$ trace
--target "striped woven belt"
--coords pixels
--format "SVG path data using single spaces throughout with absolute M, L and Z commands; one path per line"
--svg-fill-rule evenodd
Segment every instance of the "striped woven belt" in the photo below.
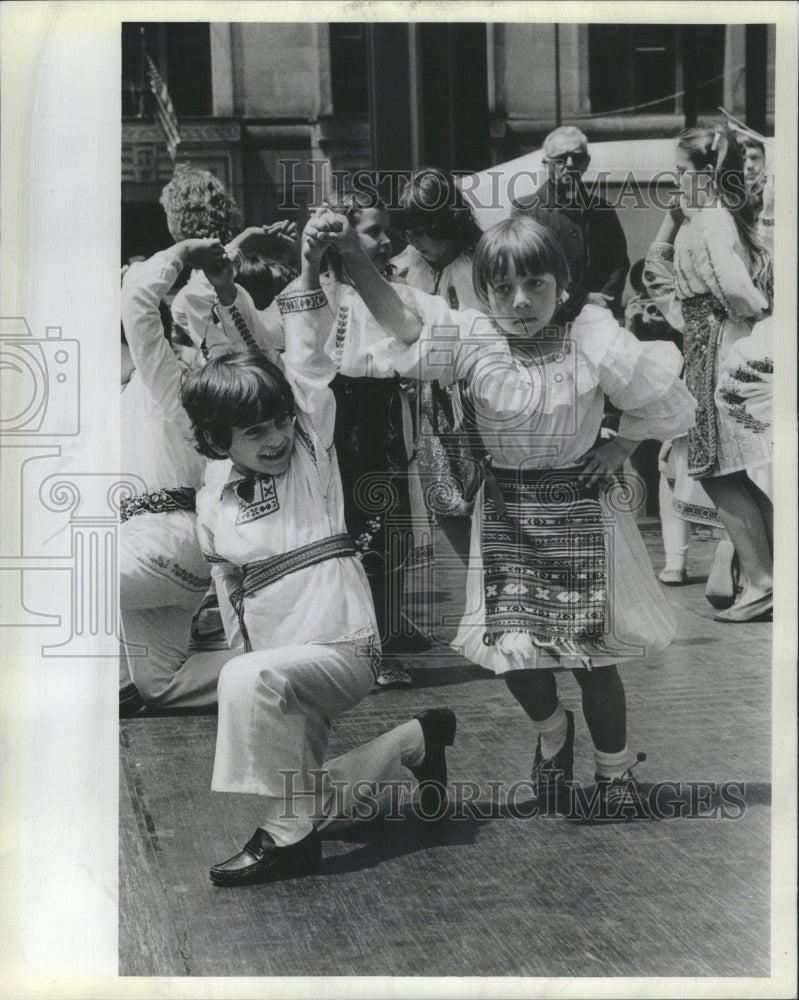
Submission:
M 338 534 L 313 542 L 284 554 L 246 565 L 244 569 L 244 579 L 242 585 L 230 594 L 230 601 L 237 614 L 246 650 L 251 652 L 251 646 L 244 621 L 244 599 L 290 574 L 329 559 L 356 555 L 356 551 L 349 534 Z
M 181 510 L 192 512 L 196 510 L 196 492 L 194 488 L 188 487 L 178 487 L 170 489 L 165 489 L 124 499 L 120 503 L 120 516 L 122 523 L 136 515 L 148 512 L 163 512 Z

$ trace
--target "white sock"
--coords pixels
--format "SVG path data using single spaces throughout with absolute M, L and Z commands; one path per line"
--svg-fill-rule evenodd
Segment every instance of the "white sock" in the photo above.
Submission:
M 664 568 L 668 570 L 684 570 L 686 565 L 687 557 L 688 545 L 677 547 L 673 550 L 665 550 L 665 564 Z
M 563 705 L 558 701 L 556 709 L 551 716 L 541 722 L 535 723 L 535 727 L 541 738 L 541 748 L 542 756 L 546 760 L 555 756 L 565 743 L 567 733 L 568 719 Z
M 278 847 L 285 847 L 298 842 L 313 831 L 313 824 L 310 818 L 313 813 L 315 804 L 313 795 L 304 796 L 296 795 L 290 803 L 281 798 L 271 797 L 265 799 L 263 817 L 260 827 L 268 832 Z
M 610 779 L 621 778 L 630 765 L 630 756 L 628 748 L 626 744 L 622 751 L 614 753 L 606 753 L 594 748 L 596 772 L 604 778 Z
M 400 757 L 402 764 L 406 767 L 415 767 L 422 763 L 426 751 L 423 731 L 420 723 L 417 719 L 413 719 L 401 725 L 394 730 L 400 746 Z

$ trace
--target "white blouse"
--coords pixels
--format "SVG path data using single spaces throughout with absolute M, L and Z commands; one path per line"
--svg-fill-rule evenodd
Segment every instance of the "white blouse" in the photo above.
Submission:
M 472 274 L 472 257 L 466 253 L 461 254 L 440 270 L 432 267 L 412 245 L 408 246 L 390 262 L 395 269 L 397 280 L 432 295 L 437 295 L 444 299 L 451 308 L 460 310 L 473 309 L 480 311 L 484 309 L 474 289 Z
M 385 364 L 391 364 L 403 375 L 450 383 L 462 378 L 468 379 L 481 437 L 495 464 L 504 468 L 561 468 L 577 464 L 596 441 L 602 421 L 605 393 L 622 412 L 618 434 L 632 440 L 667 439 L 684 433 L 694 425 L 695 401 L 679 377 L 683 358 L 674 344 L 656 341 L 642 343 L 617 323 L 608 310 L 587 304 L 572 325 L 568 340 L 529 366 L 515 359 L 505 338 L 484 315 L 470 311 L 437 316 L 438 322 L 427 322 L 417 343 L 407 346 L 391 338 L 375 348 Z

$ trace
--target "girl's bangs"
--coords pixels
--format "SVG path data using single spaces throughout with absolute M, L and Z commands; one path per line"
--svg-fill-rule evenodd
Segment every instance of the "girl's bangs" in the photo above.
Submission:
M 488 280 L 493 287 L 500 281 L 516 274 L 534 274 L 553 273 L 556 269 L 545 246 L 529 232 L 521 232 L 516 228 L 505 233 L 501 245 L 498 239 L 496 249 L 489 248 L 489 259 Z

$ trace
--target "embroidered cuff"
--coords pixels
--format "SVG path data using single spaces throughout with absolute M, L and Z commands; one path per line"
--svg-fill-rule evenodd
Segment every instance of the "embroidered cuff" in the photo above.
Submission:
M 260 347 L 252 334 L 244 317 L 239 310 L 235 301 L 230 306 L 225 306 L 217 299 L 212 311 L 212 314 L 218 323 L 222 320 L 219 310 L 224 309 L 227 313 L 234 324 L 237 332 L 246 347 L 252 351 L 261 351 Z
M 229 245 L 226 249 L 226 255 L 232 263 L 237 276 L 246 259 L 246 256 L 240 248 L 231 248 Z
M 657 260 L 673 261 L 674 257 L 674 248 L 672 244 L 657 242 L 650 245 L 649 251 L 647 255 L 650 259 Z
M 311 290 L 297 289 L 284 291 L 275 298 L 281 315 L 294 312 L 306 311 L 320 308 L 327 305 L 327 299 L 321 288 Z

